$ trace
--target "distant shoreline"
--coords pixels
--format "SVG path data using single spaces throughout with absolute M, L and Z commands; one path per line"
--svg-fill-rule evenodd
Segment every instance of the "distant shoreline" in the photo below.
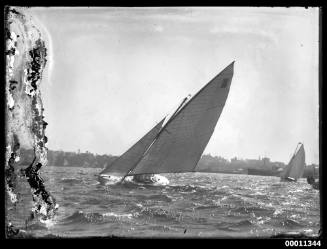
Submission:
M 202 156 L 196 168 L 196 172 L 211 173 L 236 174 L 271 176 L 275 176 L 279 177 L 280 172 L 286 167 L 286 164 L 279 162 L 273 162 L 268 158 L 265 157 L 257 159 L 239 159 L 235 157 L 230 160 L 230 161 L 220 156 L 202 155 Z M 103 169 L 112 163 L 119 156 L 93 154 L 87 151 L 83 153 L 79 152 L 69 152 L 48 150 L 47 157 L 48 161 L 47 165 L 54 167 L 71 167 L 94 168 Z M 20 160 L 17 164 L 28 166 L 33 160 L 34 155 L 32 149 L 20 149 Z M 306 166 L 303 176 L 303 178 L 313 174 L 313 167 L 317 179 L 319 172 L 318 165 L 312 164 Z

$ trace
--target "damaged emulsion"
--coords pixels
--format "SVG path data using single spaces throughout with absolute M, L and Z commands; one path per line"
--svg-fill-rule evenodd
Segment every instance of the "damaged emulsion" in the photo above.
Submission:
M 12 203 L 16 204 L 17 200 L 17 196 L 15 193 L 17 177 L 15 173 L 15 163 L 19 156 L 19 149 L 20 147 L 19 140 L 16 134 L 12 134 L 12 144 L 8 145 L 13 149 L 11 150 L 7 165 L 5 169 L 5 176 L 6 186 L 10 196 Z M 5 7 L 5 37 L 6 41 L 13 41 L 9 27 L 9 25 L 13 22 L 8 20 L 8 15 L 9 17 L 10 12 L 20 15 L 18 12 L 13 9 L 9 9 L 9 7 Z M 5 50 L 5 56 L 15 56 L 17 43 L 16 41 L 13 46 L 15 47 L 11 46 Z M 11 79 L 9 81 L 9 91 L 12 95 L 12 91 L 17 87 L 15 86 L 19 83 L 15 80 Z M 12 111 L 13 107 L 8 110 Z
M 35 91 L 37 88 L 36 82 L 41 78 L 41 74 L 40 70 L 45 66 L 46 62 L 46 56 L 47 56 L 44 42 L 40 39 L 39 39 L 35 42 L 35 46 L 33 49 L 29 51 L 29 54 L 32 59 L 32 60 L 28 69 L 27 68 L 28 72 L 27 79 L 31 84 L 31 85 Z
M 26 168 L 21 171 L 22 175 L 25 176 L 31 188 L 34 202 L 34 207 L 32 210 L 31 218 L 35 218 L 35 214 L 41 214 L 43 219 L 52 218 L 57 207 L 56 201 L 45 188 L 44 183 L 38 172 L 46 161 L 46 148 L 47 138 L 44 133 L 47 124 L 44 120 L 42 103 L 38 88 L 38 82 L 41 78 L 46 62 L 47 50 L 44 41 L 39 38 L 34 42 L 34 46 L 29 50 L 27 54 L 30 57 L 25 65 L 27 80 L 26 84 L 30 84 L 32 88 L 27 94 L 31 99 L 31 103 L 30 107 L 32 111 L 32 126 L 30 131 L 34 136 L 34 161 Z M 9 151 L 10 157 L 8 160 L 5 172 L 5 176 L 6 184 L 9 195 L 15 196 L 16 181 L 17 177 L 15 171 L 15 165 L 18 160 L 19 162 L 19 153 L 20 145 L 18 136 L 13 130 L 11 136 L 12 141 L 9 147 L 12 151 Z M 5 12 L 6 16 L 5 32 L 6 40 L 14 41 L 9 28 L 9 25 L 13 22 L 8 20 L 9 15 L 14 18 L 26 21 L 24 15 L 11 8 L 6 8 Z M 12 78 L 7 81 L 8 92 L 11 94 L 21 85 L 25 84 Z M 17 42 L 16 40 L 13 47 L 7 48 L 6 55 L 11 56 L 15 56 L 17 47 Z M 12 226 L 10 222 L 6 225 L 9 230 L 12 230 Z M 13 111 L 15 103 L 9 108 L 9 112 Z M 11 199 L 14 203 L 18 200 Z M 8 237 L 11 233 L 7 233 Z M 14 70 L 18 69 L 12 68 Z
M 8 189 L 10 190 L 8 191 L 14 192 L 14 191 L 16 187 L 16 183 L 17 177 L 15 173 L 15 167 L 14 167 L 19 149 L 20 147 L 17 136 L 14 133 L 13 138 L 14 142 L 13 151 L 8 161 L 8 164 L 9 168 L 5 169 L 5 177 Z
M 55 208 L 55 200 L 45 189 L 44 183 L 42 179 L 38 174 L 39 169 L 43 166 L 42 165 L 41 163 L 34 164 L 36 159 L 36 157 L 34 157 L 33 161 L 30 166 L 25 169 L 23 169 L 21 173 L 27 178 L 29 184 L 33 191 L 33 198 L 35 201 L 34 196 L 41 196 L 42 200 L 46 203 L 48 207 L 46 211 L 48 213 L 53 209 Z M 42 204 L 43 203 L 37 203 L 36 210 L 36 211 L 41 212 Z M 30 217 L 34 218 L 34 213 L 32 213 Z
M 5 27 L 5 39 L 8 40 L 13 40 L 11 36 L 10 30 L 9 29 L 7 24 Z M 10 55 L 14 56 L 16 52 L 16 50 L 13 46 L 12 48 L 8 49 L 5 51 L 5 55 Z M 17 46 L 17 42 L 15 42 L 15 47 Z M 19 37 L 18 35 L 17 37 Z
M 37 83 L 41 78 L 42 70 L 46 63 L 47 50 L 44 42 L 40 38 L 35 42 L 35 46 L 28 52 L 32 60 L 30 62 L 27 69 L 27 78 L 35 92 L 37 89 Z M 54 209 L 56 204 L 54 199 L 45 188 L 42 178 L 39 176 L 38 172 L 42 165 L 40 162 L 34 164 L 36 157 L 35 157 L 32 163 L 29 167 L 25 169 L 25 175 L 33 191 L 33 198 L 37 196 L 41 198 L 47 205 L 46 215 L 47 214 Z M 43 119 L 44 117 L 42 114 L 44 107 L 41 108 L 41 114 L 37 107 L 38 103 L 38 95 L 32 95 L 33 124 L 32 129 L 33 134 L 36 136 L 36 141 L 37 141 L 35 150 L 40 154 L 45 147 L 45 143 L 47 142 L 47 137 L 43 134 L 47 124 Z M 38 202 L 36 209 L 39 213 L 42 207 L 42 203 Z

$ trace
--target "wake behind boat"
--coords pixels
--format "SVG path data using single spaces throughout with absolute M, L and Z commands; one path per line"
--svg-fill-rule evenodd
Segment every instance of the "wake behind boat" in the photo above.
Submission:
M 233 75 L 234 62 L 228 66 L 208 83 L 191 98 L 185 98 L 180 105 L 170 117 L 164 118 L 127 151 L 108 166 L 99 174 L 99 182 L 114 183 L 133 180 L 134 182 L 150 184 L 158 183 L 169 184 L 168 179 L 156 174 L 165 173 L 172 173 L 193 172 L 209 140 L 212 135 L 227 99 Z
M 304 171 L 305 165 L 305 154 L 304 147 L 302 143 L 298 143 L 298 145 L 290 161 L 281 174 L 281 181 L 297 182 L 297 178 L 298 179 L 302 177 Z

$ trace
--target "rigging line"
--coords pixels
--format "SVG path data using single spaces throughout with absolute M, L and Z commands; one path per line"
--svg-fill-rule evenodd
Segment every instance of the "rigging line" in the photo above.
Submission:
M 148 148 L 147 152 L 148 152 L 150 148 L 159 137 L 163 131 L 167 126 L 176 116 L 180 114 L 182 110 L 186 108 L 192 101 L 212 83 L 228 69 L 226 68 L 228 68 L 233 65 L 235 61 L 233 61 L 233 62 L 217 75 L 204 86 L 193 96 L 190 98 L 188 102 L 184 105 L 183 105 L 184 103 L 187 99 L 187 97 L 185 98 L 181 104 L 174 113 L 164 126 L 158 133 L 154 141 Z M 123 181 L 131 171 L 135 169 L 139 162 L 142 160 L 146 153 L 144 153 L 141 158 L 129 172 L 124 176 L 120 182 L 122 183 Z
M 157 128 L 158 125 L 160 123 L 162 127 L 162 124 L 164 120 L 163 118 L 160 122 L 155 125 L 156 126 L 152 128 L 145 136 L 140 139 L 131 147 L 125 152 L 120 156 L 118 157 L 112 162 L 104 169 L 98 174 L 101 175 L 102 173 L 115 166 L 115 162 L 119 160 L 123 156 L 127 153 L 141 141 L 143 141 L 141 140 L 151 132 L 153 132 L 154 129 Z M 157 130 L 159 129 L 155 129 Z
M 135 169 L 138 164 L 143 158 L 145 155 L 149 150 L 156 140 L 158 138 L 156 137 L 148 147 L 144 153 L 143 152 L 142 156 L 134 165 L 123 177 L 120 182 L 121 183 L 123 182 L 125 178 L 129 175 L 129 173 Z
M 135 169 L 138 164 L 143 158 L 153 144 L 156 140 L 155 138 L 151 144 L 143 154 L 142 156 L 135 164 L 123 177 L 120 182 L 121 184 L 129 174 L 129 173 Z
M 167 120 L 167 124 L 168 122 L 169 121 L 175 117 L 183 105 L 188 99 L 188 97 L 185 97 L 182 102 L 178 107 L 174 113 L 168 121 Z
M 143 154 L 142 156 L 137 162 L 124 176 L 120 182 L 121 184 L 124 180 L 128 175 L 128 174 L 136 168 L 138 164 L 144 157 L 148 152 L 152 146 L 157 140 L 162 132 L 164 131 L 167 126 L 176 116 L 183 105 L 187 100 L 189 98 L 185 97 L 182 102 L 178 107 L 170 118 L 166 123 L 161 129 L 156 136 L 153 141 L 147 149 Z M 169 133 L 168 130 L 167 132 Z
M 170 118 L 158 133 L 155 139 L 157 139 L 162 132 L 164 131 L 167 126 L 178 114 L 182 108 L 181 108 L 186 101 L 187 99 L 187 97 L 185 97 L 182 102 L 178 107 L 171 117 Z
M 124 153 L 122 155 L 118 157 L 112 162 L 104 169 L 98 174 L 101 175 L 103 171 L 105 171 L 107 169 L 111 168 L 114 164 Z M 133 144 L 132 148 L 134 146 Z M 127 152 L 129 150 L 128 148 Z M 151 142 L 151 144 L 150 147 L 152 144 Z M 130 171 L 127 173 L 128 174 Z
M 167 126 L 165 125 L 166 126 L 162 127 L 153 141 L 142 156 L 140 160 L 126 173 L 128 174 L 125 174 L 121 181 L 122 182 L 131 171 L 134 170 L 134 169 L 142 158 L 144 157 L 145 153 L 147 153 L 147 152 L 158 137 L 158 134 L 162 132 L 161 131 Z M 178 107 L 174 113 L 167 122 L 166 124 L 175 116 L 177 112 L 187 99 L 187 96 Z M 114 160 L 115 162 L 118 158 L 115 160 Z M 113 165 L 114 161 L 113 163 L 110 165 Z M 103 169 L 102 173 L 104 171 Z M 169 133 L 167 130 L 166 131 Z

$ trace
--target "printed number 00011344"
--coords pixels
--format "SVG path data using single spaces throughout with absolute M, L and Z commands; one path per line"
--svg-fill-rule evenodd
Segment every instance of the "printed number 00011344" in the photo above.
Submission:
M 285 242 L 285 246 L 290 247 L 304 247 L 319 246 L 320 248 L 321 244 L 321 241 L 319 240 L 286 240 Z

